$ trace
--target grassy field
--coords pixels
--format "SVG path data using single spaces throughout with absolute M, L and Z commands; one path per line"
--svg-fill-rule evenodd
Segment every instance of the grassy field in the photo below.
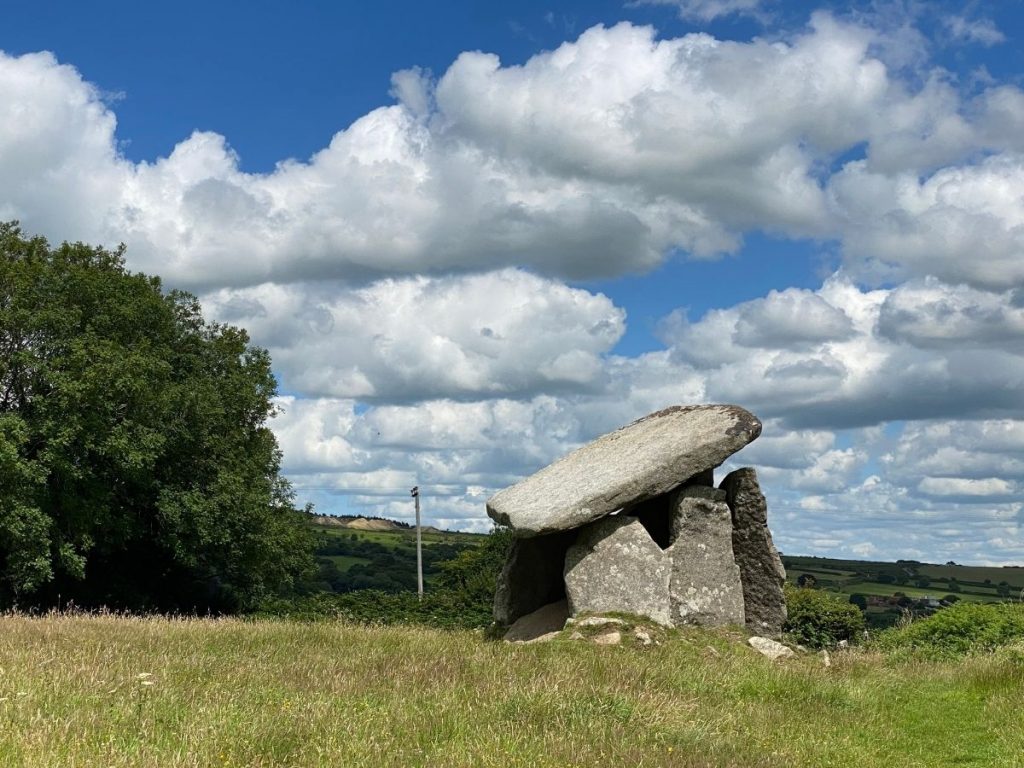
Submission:
M 912 598 L 928 597 L 938 599 L 955 592 L 960 599 L 969 602 L 1000 602 L 1019 599 L 1024 589 L 1024 569 L 1018 568 L 927 564 L 907 561 L 894 563 L 867 561 L 856 561 L 796 556 L 784 556 L 789 582 L 796 583 L 803 573 L 814 576 L 819 587 L 847 594 L 886 596 L 899 592 Z M 1003 582 L 1009 585 L 1009 595 L 999 595 L 997 585 Z M 931 582 L 925 587 L 919 585 L 922 576 Z M 957 582 L 958 589 L 951 588 L 951 580 Z M 889 577 L 888 582 L 878 581 L 884 575 Z
M 414 529 L 391 531 L 369 531 L 325 525 L 311 525 L 315 530 L 331 536 L 337 536 L 348 537 L 354 533 L 361 540 L 372 541 L 391 548 L 400 547 L 408 547 L 415 548 L 416 535 Z M 485 535 L 461 532 L 426 532 L 421 535 L 424 547 L 442 543 L 456 543 L 479 544 Z
M 947 594 L 946 590 L 927 588 L 922 588 L 904 585 L 896 587 L 890 584 L 886 584 L 867 582 L 858 582 L 840 590 L 845 594 L 852 594 L 856 593 L 866 595 L 889 596 L 899 591 L 911 598 L 923 598 L 927 597 L 940 598 Z M 960 600 L 967 602 L 995 602 L 1004 600 L 993 595 L 979 595 L 967 592 L 956 593 Z
M 411 628 L 371 628 L 334 624 L 50 616 L 41 618 L 0 616 L 0 766 L 528 766 L 532 768 L 577 766 L 796 767 L 1024 766 L 1024 665 L 985 657 L 954 663 L 898 663 L 861 653 L 835 654 L 830 669 L 815 654 L 774 665 L 724 634 L 681 633 L 652 648 L 603 647 L 567 640 L 541 645 L 517 646 L 485 641 L 476 633 L 451 633 Z

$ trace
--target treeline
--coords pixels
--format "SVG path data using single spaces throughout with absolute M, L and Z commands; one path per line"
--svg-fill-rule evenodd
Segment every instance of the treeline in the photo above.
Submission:
M 279 474 L 280 452 L 266 421 L 274 411 L 275 382 L 267 352 L 250 344 L 244 329 L 205 322 L 195 297 L 179 291 L 164 291 L 158 278 L 127 271 L 121 249 L 111 251 L 78 243 L 51 247 L 43 238 L 24 236 L 15 224 L 0 224 L 0 608 L 41 609 L 71 603 L 84 607 L 191 612 L 252 610 L 271 597 L 291 594 L 313 572 L 313 538 L 302 513 L 293 510 L 291 488 Z

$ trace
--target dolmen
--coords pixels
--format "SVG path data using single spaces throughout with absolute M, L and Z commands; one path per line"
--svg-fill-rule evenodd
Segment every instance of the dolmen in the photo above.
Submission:
M 641 616 L 664 626 L 744 626 L 758 636 L 779 637 L 786 614 L 783 590 L 785 572 L 767 525 L 767 505 L 753 468 L 733 470 L 715 488 L 713 471 L 734 453 L 758 437 L 762 424 L 753 414 L 735 405 L 670 406 L 591 442 L 487 500 L 487 512 L 496 522 L 509 526 L 516 537 L 497 583 L 493 617 L 499 626 L 564 620 L 582 614 L 624 613 Z

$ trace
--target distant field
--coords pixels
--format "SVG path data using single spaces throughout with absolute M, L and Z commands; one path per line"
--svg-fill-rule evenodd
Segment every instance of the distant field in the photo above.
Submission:
M 892 595 L 897 591 L 913 598 L 931 598 L 940 599 L 950 592 L 947 590 L 927 588 L 927 589 L 907 585 L 896 587 L 890 584 L 881 584 L 869 582 L 859 582 L 845 587 L 841 591 L 846 594 L 853 594 L 857 593 L 865 595 L 886 596 Z M 994 596 L 975 595 L 968 592 L 956 593 L 960 600 L 970 602 L 991 602 L 1001 599 Z
M 972 602 L 995 602 L 1018 598 L 1024 584 L 1024 569 L 1014 568 L 926 564 L 907 562 L 892 563 L 873 561 L 858 561 L 796 556 L 784 556 L 789 581 L 796 583 L 802 574 L 809 574 L 817 578 L 818 586 L 850 594 L 888 596 L 900 592 L 912 598 L 941 598 L 954 592 L 962 600 Z M 999 596 L 996 585 L 1004 581 L 1010 585 L 1010 596 Z M 927 587 L 918 586 L 917 582 L 924 577 L 930 581 Z M 951 580 L 955 580 L 960 587 L 959 591 L 951 586 Z
M 696 631 L 674 634 L 661 646 L 645 649 L 597 646 L 563 639 L 547 645 L 516 646 L 485 641 L 476 633 L 315 623 L 62 617 L 27 618 L 0 615 L 0 766 L 19 768 L 74 766 L 189 768 L 281 766 L 547 768 L 614 766 L 713 768 L 1005 768 L 1023 764 L 1024 668 L 1008 660 L 981 658 L 952 663 L 896 662 L 861 653 L 834 653 L 830 669 L 814 653 L 780 665 L 754 654 L 736 635 Z
M 314 529 L 330 536 L 347 537 L 353 534 L 362 540 L 372 541 L 390 547 L 410 547 L 415 548 L 415 530 L 388 531 L 366 531 L 354 529 L 349 529 L 335 526 L 313 525 Z M 440 543 L 459 543 L 476 544 L 482 540 L 484 534 L 477 534 L 458 532 L 444 532 L 442 533 L 422 533 L 422 539 L 424 546 Z

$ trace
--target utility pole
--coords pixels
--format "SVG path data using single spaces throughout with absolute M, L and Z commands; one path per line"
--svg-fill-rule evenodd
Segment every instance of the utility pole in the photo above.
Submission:
M 416 528 L 417 575 L 418 583 L 418 599 L 422 600 L 424 591 L 423 584 L 422 553 L 422 545 L 421 526 L 420 509 L 419 490 L 418 486 L 414 486 L 410 492 L 415 502 Z

